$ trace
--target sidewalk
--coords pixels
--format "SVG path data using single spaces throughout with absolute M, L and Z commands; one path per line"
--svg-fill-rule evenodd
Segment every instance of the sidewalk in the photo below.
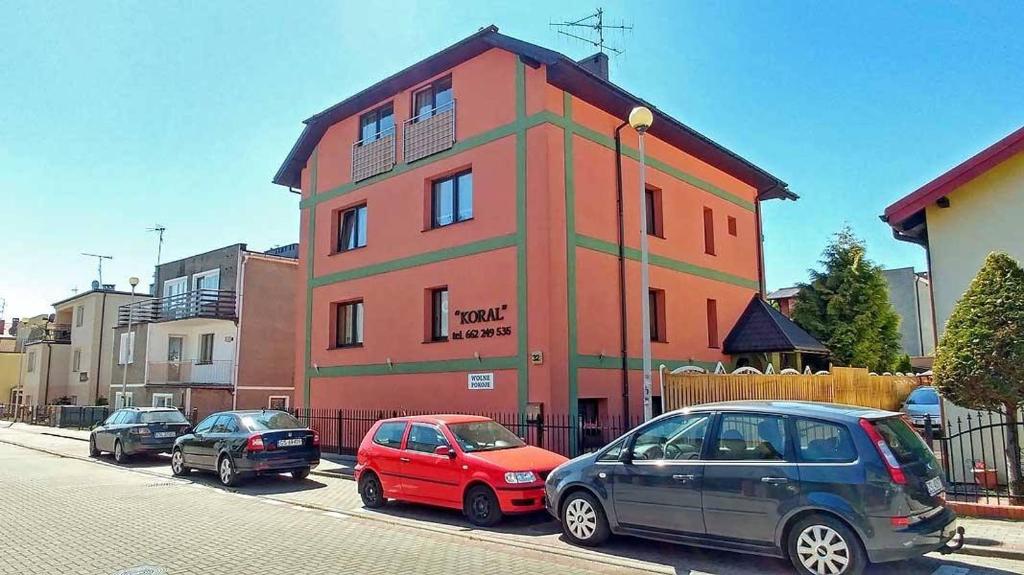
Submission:
M 279 499 L 313 508 L 389 520 L 398 523 L 445 531 L 463 531 L 466 527 L 453 516 L 438 524 L 435 516 L 424 510 L 414 509 L 404 518 L 389 513 L 369 512 L 360 506 L 354 483 L 345 480 L 334 487 L 294 493 L 271 493 Z M 1024 523 L 1011 521 L 960 517 L 959 522 L 965 529 L 965 544 L 960 554 L 1018 560 L 1024 560 Z M 90 432 L 23 424 L 19 423 L 8 429 L 9 422 L 0 422 L 0 441 L 61 456 L 90 461 L 85 444 Z M 352 457 L 323 453 L 320 465 L 313 473 L 320 476 L 351 480 L 354 462 Z M 527 539 L 542 547 L 562 548 L 555 535 L 550 542 L 535 538 L 536 527 L 523 524 L 522 533 L 490 531 L 486 535 L 493 540 L 522 541 Z M 170 472 L 162 469 L 161 474 Z

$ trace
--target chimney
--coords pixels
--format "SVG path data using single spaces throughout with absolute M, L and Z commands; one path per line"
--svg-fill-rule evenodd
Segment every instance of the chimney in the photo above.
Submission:
M 609 60 L 607 54 L 600 52 L 576 62 L 582 67 L 593 74 L 607 81 L 609 80 Z

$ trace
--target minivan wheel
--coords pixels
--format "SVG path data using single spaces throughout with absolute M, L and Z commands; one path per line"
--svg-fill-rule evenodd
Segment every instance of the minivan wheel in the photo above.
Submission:
M 123 464 L 127 462 L 128 458 L 127 454 L 124 453 L 123 447 L 119 439 L 114 443 L 114 452 L 113 452 L 115 461 L 119 464 Z
M 788 549 L 790 560 L 798 572 L 807 575 L 860 575 L 868 562 L 859 537 L 842 522 L 826 515 L 812 515 L 797 522 L 789 532 Z
M 500 522 L 503 515 L 497 497 L 491 489 L 484 485 L 476 485 L 467 491 L 464 500 L 464 513 L 471 523 L 478 526 L 485 527 L 493 526 Z
M 573 544 L 588 546 L 597 546 L 604 542 L 610 536 L 610 530 L 602 506 L 592 495 L 584 491 L 578 491 L 569 495 L 563 504 L 560 518 L 563 532 Z
M 190 473 L 191 469 L 184 465 L 183 453 L 181 449 L 176 449 L 172 452 L 171 463 L 172 474 L 176 476 L 185 476 Z
M 89 440 L 89 456 L 94 458 L 99 456 L 100 452 L 96 446 L 95 437 L 91 436 Z
M 300 481 L 305 479 L 310 473 L 310 467 L 303 467 L 295 470 L 291 472 L 292 479 L 296 481 Z
M 358 485 L 358 489 L 362 502 L 365 507 L 373 509 L 383 507 L 387 501 L 383 494 L 383 490 L 380 482 L 377 476 L 371 472 L 365 472 L 360 475 Z

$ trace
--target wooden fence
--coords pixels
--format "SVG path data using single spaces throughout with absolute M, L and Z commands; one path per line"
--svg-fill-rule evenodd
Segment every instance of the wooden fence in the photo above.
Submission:
M 662 370 L 662 401 L 666 411 L 704 403 L 737 400 L 799 400 L 856 405 L 889 410 L 898 410 L 910 391 L 921 384 L 916 376 L 871 375 L 866 369 L 834 367 L 830 373 L 818 375 L 804 374 L 748 374 L 672 373 Z

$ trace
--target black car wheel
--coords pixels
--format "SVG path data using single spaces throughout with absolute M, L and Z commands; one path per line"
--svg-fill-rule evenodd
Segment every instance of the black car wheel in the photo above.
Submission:
M 126 463 L 128 460 L 128 455 L 124 452 L 122 444 L 120 440 L 116 440 L 114 446 L 114 458 L 117 463 L 122 464 Z
M 223 454 L 218 462 L 218 478 L 224 486 L 236 486 L 239 482 L 239 476 L 230 457 Z
M 174 476 L 187 476 L 191 471 L 190 467 L 185 466 L 182 449 L 174 449 L 171 458 L 171 469 Z
M 304 480 L 310 473 L 310 468 L 302 468 L 292 471 L 291 474 L 293 480 L 298 481 Z
M 591 494 L 584 491 L 578 491 L 569 495 L 562 506 L 560 517 L 563 532 L 568 540 L 576 545 L 591 546 L 597 546 L 604 542 L 610 536 L 610 529 L 602 506 Z
M 97 447 L 94 436 L 90 436 L 89 443 L 89 457 L 98 457 L 101 453 Z
M 483 527 L 489 527 L 498 523 L 502 518 L 502 512 L 495 493 L 488 487 L 483 485 L 478 485 L 471 488 L 466 494 L 464 500 L 464 512 L 469 521 L 475 525 Z
M 787 546 L 790 559 L 797 572 L 806 575 L 861 575 L 867 563 L 867 558 L 859 538 L 855 533 L 839 520 L 826 515 L 812 515 L 797 522 L 789 531 Z
M 387 499 L 383 494 L 382 486 L 378 477 L 372 472 L 364 472 L 360 477 L 358 485 L 358 489 L 363 505 L 368 508 L 381 508 L 387 503 Z

